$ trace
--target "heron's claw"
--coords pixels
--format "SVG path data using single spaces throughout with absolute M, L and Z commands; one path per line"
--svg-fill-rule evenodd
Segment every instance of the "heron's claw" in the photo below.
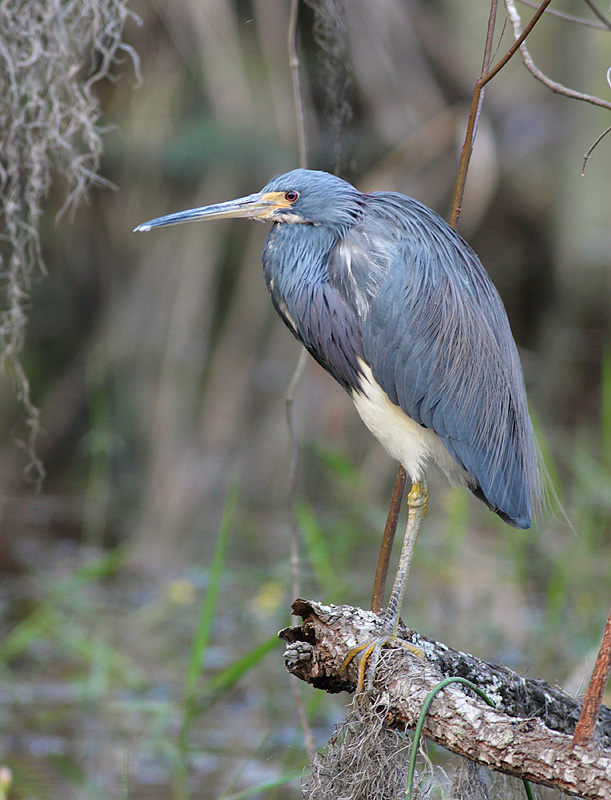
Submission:
M 397 643 L 406 648 L 414 655 L 419 658 L 424 658 L 424 651 L 403 639 L 399 639 L 396 634 L 382 634 L 362 644 L 350 649 L 342 665 L 342 672 L 358 656 L 358 669 L 356 691 L 360 695 L 364 690 L 369 693 L 373 687 L 373 681 L 376 668 L 379 661 L 382 649 L 391 642 Z

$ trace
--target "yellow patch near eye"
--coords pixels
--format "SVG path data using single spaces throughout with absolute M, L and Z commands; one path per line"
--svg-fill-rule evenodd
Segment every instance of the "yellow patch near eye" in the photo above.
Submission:
M 285 192 L 269 192 L 262 195 L 262 200 L 266 202 L 273 202 L 276 208 L 287 208 L 291 207 L 292 203 L 285 198 Z

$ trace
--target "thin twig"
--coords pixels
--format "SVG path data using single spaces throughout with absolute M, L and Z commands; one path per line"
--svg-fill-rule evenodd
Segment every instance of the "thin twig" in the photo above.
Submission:
M 307 362 L 307 351 L 302 348 L 296 365 L 285 395 L 285 407 L 287 424 L 289 431 L 292 451 L 288 482 L 288 490 L 291 519 L 290 562 L 292 596 L 297 598 L 300 594 L 300 574 L 299 541 L 298 526 L 296 514 L 296 497 L 299 456 L 299 442 L 295 431 L 293 413 L 295 391 Z
M 299 165 L 302 169 L 307 167 L 307 145 L 304 108 L 300 72 L 300 62 L 298 52 L 298 20 L 299 0 L 291 0 L 288 43 L 289 63 L 291 71 L 296 118 L 299 153 Z
M 602 132 L 588 149 L 584 155 L 582 165 L 582 169 L 581 173 L 582 177 L 584 176 L 587 163 L 593 151 L 602 140 L 604 138 L 611 132 L 611 126 Z
M 293 415 L 294 401 L 294 394 L 305 367 L 308 352 L 303 347 L 285 395 L 285 407 L 287 423 L 292 450 L 287 491 L 290 511 L 290 565 L 292 592 L 293 599 L 300 595 L 300 580 L 299 535 L 296 508 L 296 497 L 299 460 L 299 442 L 295 431 Z M 291 0 L 288 34 L 288 44 L 289 62 L 292 79 L 299 151 L 299 164 L 302 169 L 307 167 L 307 145 L 304 108 L 300 72 L 300 63 L 298 53 L 298 20 L 299 0 Z M 298 680 L 295 676 L 291 676 L 291 685 L 296 711 L 304 736 L 304 743 L 311 760 L 316 756 L 316 745 L 307 716 Z
M 553 16 L 568 22 L 574 23 L 593 28 L 603 30 L 609 29 L 611 24 L 605 19 L 604 23 L 598 23 L 592 20 L 572 15 L 552 8 L 548 8 L 546 14 Z M 519 0 L 522 4 L 535 9 L 540 5 L 532 0 Z
M 527 70 L 550 90 L 568 97 L 590 103 L 606 109 L 611 110 L 611 103 L 595 96 L 575 91 L 551 79 L 536 67 L 528 50 L 523 42 L 520 46 L 520 53 L 524 64 Z M 521 30 L 521 20 L 519 15 L 515 6 L 514 0 L 505 0 L 508 15 L 512 24 L 516 38 L 516 43 L 523 40 L 523 34 Z
M 295 507 L 295 500 L 299 455 L 299 445 L 294 426 L 293 415 L 294 393 L 306 363 L 306 351 L 302 350 L 285 395 L 285 410 L 292 450 L 291 463 L 289 472 L 288 491 L 291 520 L 290 562 L 293 598 L 300 595 L 298 528 Z M 298 20 L 299 0 L 291 0 L 288 35 L 289 62 L 291 71 L 299 150 L 299 166 L 306 169 L 307 163 L 307 146 L 305 124 L 305 117 L 300 74 L 300 63 L 298 53 Z
M 582 164 L 582 171 L 581 173 L 583 178 L 585 172 L 585 168 L 590 157 L 593 151 L 598 145 L 611 131 L 611 126 L 604 131 L 600 134 L 594 142 L 588 149 L 584 155 L 584 158 Z M 611 66 L 607 71 L 606 75 L 606 79 L 609 86 L 611 89 Z
M 524 30 L 509 49 L 505 55 L 486 75 L 481 78 L 482 87 L 493 78 L 509 61 L 521 46 L 545 11 L 551 0 L 543 0 L 543 1 Z
M 507 11 L 513 25 L 516 39 L 503 58 L 491 69 L 483 69 L 476 83 L 463 147 L 460 161 L 457 181 L 452 206 L 450 224 L 455 227 L 460 213 L 466 176 L 474 142 L 484 86 L 502 69 L 519 49 L 525 64 L 530 72 L 549 88 L 564 95 L 589 102 L 611 110 L 611 104 L 596 97 L 575 92 L 551 80 L 536 68 L 524 44 L 525 40 L 544 13 L 551 0 L 543 0 L 527 25 L 522 32 L 520 18 L 516 10 L 513 0 L 505 0 Z M 486 45 L 487 48 L 494 29 L 494 15 L 496 11 L 496 0 L 492 0 Z
M 487 74 L 490 62 L 498 2 L 498 0 L 492 0 L 487 30 L 482 70 L 480 77 L 476 83 L 464 141 L 461 153 L 457 177 L 451 210 L 449 224 L 456 229 L 461 210 L 466 179 L 478 125 L 480 111 L 483 98 L 483 88 L 482 77 Z
M 584 0 L 594 14 L 601 22 L 607 29 L 611 30 L 611 22 L 597 7 L 591 0 Z
M 370 610 L 379 615 L 383 609 L 384 592 L 391 553 L 396 531 L 407 478 L 406 472 L 402 464 L 399 464 L 388 513 L 376 569 Z

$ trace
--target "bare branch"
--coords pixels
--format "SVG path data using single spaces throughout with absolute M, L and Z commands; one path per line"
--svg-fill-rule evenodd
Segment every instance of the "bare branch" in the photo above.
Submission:
M 592 0 L 585 0 L 586 3 L 595 15 L 601 22 L 603 26 L 610 30 L 611 30 L 611 22 L 598 8 Z
M 371 602 L 371 610 L 378 614 L 382 612 L 383 608 L 384 595 L 390 559 L 407 479 L 407 474 L 403 465 L 399 463 L 384 531 L 377 564 Z
M 516 39 L 513 45 L 509 49 L 505 55 L 495 66 L 495 67 L 480 79 L 483 86 L 497 74 L 508 62 L 522 45 L 525 40 L 544 13 L 551 0 L 543 0 L 543 1 L 525 28 Z
M 293 414 L 295 390 L 303 373 L 306 363 L 307 351 L 302 349 L 285 395 L 285 410 L 288 430 L 292 449 L 287 491 L 290 514 L 290 567 L 293 597 L 298 596 L 300 583 L 299 536 L 296 509 L 296 497 L 299 460 L 299 444 L 295 430 Z M 291 0 L 288 34 L 289 67 L 291 71 L 299 153 L 299 167 L 307 168 L 307 140 L 298 48 L 298 22 L 299 0 Z M 312 761 L 315 755 L 316 747 L 297 680 L 291 676 L 291 686 L 296 710 L 304 736 L 304 744 Z
M 611 131 L 611 126 L 604 131 L 600 134 L 586 152 L 582 164 L 582 169 L 581 173 L 583 177 L 584 176 L 587 163 L 592 153 L 597 146 Z
M 570 22 L 597 29 L 604 30 L 609 29 L 611 24 L 604 18 L 605 21 L 600 23 L 580 17 L 575 16 L 552 8 L 548 8 L 545 14 Z M 523 4 L 532 8 L 538 8 L 538 3 L 534 2 L 534 0 L 518 0 Z
M 575 91 L 551 79 L 536 67 L 528 50 L 525 44 L 521 43 L 519 47 L 523 62 L 528 71 L 538 80 L 551 90 L 555 92 L 571 98 L 580 100 L 611 110 L 611 103 L 595 96 Z M 508 15 L 513 26 L 516 43 L 520 40 L 523 42 L 523 36 L 520 17 L 515 6 L 514 0 L 505 0 Z
M 488 23 L 484 53 L 482 71 L 475 86 L 464 142 L 462 148 L 454 194 L 452 204 L 449 223 L 455 229 L 460 215 L 468 169 L 476 135 L 483 94 L 482 77 L 487 74 L 490 62 L 497 10 L 499 0 L 492 0 Z
M 489 65 L 496 18 L 497 0 L 492 0 L 487 32 L 483 67 L 475 86 L 465 137 L 460 160 L 457 181 L 453 198 L 450 225 L 456 227 L 460 213 L 467 173 L 476 134 L 484 87 L 509 61 L 532 30 L 545 11 L 551 0 L 543 0 L 527 26 L 504 56 L 493 68 L 489 70 Z
M 587 744 L 592 741 L 602 703 L 603 695 L 608 681 L 611 664 L 611 611 L 607 619 L 600 648 L 584 700 L 581 712 L 573 737 L 573 743 L 579 745 Z
M 291 0 L 288 41 L 289 63 L 292 78 L 294 102 L 296 117 L 299 152 L 299 166 L 304 169 L 307 165 L 307 145 L 304 107 L 300 71 L 300 62 L 298 52 L 298 18 L 299 0 Z

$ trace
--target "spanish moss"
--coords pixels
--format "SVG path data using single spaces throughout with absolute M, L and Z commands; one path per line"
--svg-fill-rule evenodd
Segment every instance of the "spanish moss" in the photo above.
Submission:
M 2 296 L 0 302 L 0 369 L 13 380 L 17 399 L 24 411 L 26 432 L 22 443 L 28 455 L 28 471 L 37 482 L 45 472 L 36 454 L 36 440 L 38 432 L 38 410 L 31 401 L 29 383 L 20 361 L 26 331 L 30 290 L 34 278 L 44 272 L 39 226 L 45 200 L 56 177 L 62 175 L 66 196 L 62 211 L 76 207 L 92 184 L 106 183 L 97 174 L 102 152 L 99 101 L 94 91 L 95 83 L 109 74 L 122 55 L 127 55 L 138 72 L 138 60 L 131 48 L 122 42 L 122 30 L 127 19 L 137 19 L 122 0 L 15 0 L 0 5 L 0 118 L 0 203 L 4 232 L 0 249 L 0 270 L 2 277 Z
M 334 170 L 336 174 L 343 175 L 350 155 L 345 152 L 345 130 L 352 118 L 352 109 L 349 99 L 352 83 L 349 67 L 348 39 L 345 21 L 345 0 L 305 0 L 313 10 L 315 17 L 313 28 L 314 39 L 320 49 L 320 54 L 325 92 L 325 109 L 332 131 Z

